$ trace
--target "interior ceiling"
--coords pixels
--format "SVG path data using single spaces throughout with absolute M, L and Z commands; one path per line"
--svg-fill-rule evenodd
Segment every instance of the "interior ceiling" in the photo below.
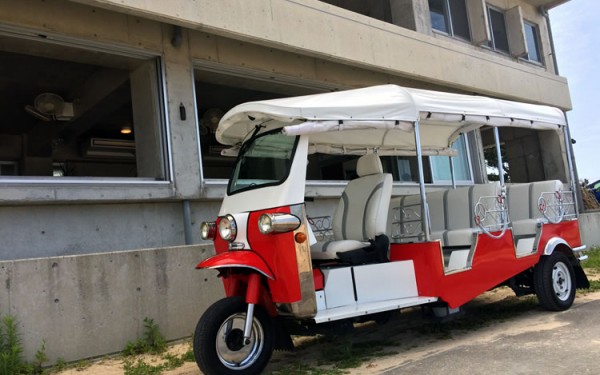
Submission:
M 3 115 L 0 121 L 0 134 L 26 134 L 40 126 L 51 128 L 61 133 L 74 131 L 79 136 L 89 131 L 93 126 L 95 132 L 102 134 L 118 134 L 121 127 L 127 122 L 131 123 L 131 97 L 128 83 L 125 88 L 122 81 L 128 81 L 129 71 L 142 62 L 138 59 L 110 55 L 101 52 L 84 50 L 66 46 L 0 35 L 0 105 Z M 73 121 L 57 121 L 45 122 L 25 112 L 25 106 L 34 104 L 35 97 L 43 93 L 53 93 L 59 95 L 67 102 L 75 102 L 76 112 Z M 120 74 L 121 81 L 106 81 L 105 85 L 115 85 L 105 90 L 110 93 L 102 100 L 98 99 L 77 111 L 77 102 L 90 94 L 92 90 L 98 90 L 98 83 L 93 81 L 95 76 Z M 111 100 L 112 106 L 107 105 L 107 99 Z M 92 120 L 90 114 L 96 115 Z

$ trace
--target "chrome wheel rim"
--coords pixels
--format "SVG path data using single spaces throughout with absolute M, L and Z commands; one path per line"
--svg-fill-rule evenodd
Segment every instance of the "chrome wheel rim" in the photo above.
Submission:
M 568 300 L 571 292 L 572 284 L 571 278 L 568 267 L 565 263 L 561 262 L 557 262 L 553 267 L 552 276 L 552 283 L 555 295 L 560 301 L 564 301 Z
M 243 337 L 244 325 L 246 317 L 246 313 L 237 313 L 228 317 L 220 327 L 216 337 L 216 349 L 217 355 L 222 364 L 227 367 L 234 370 L 243 370 L 255 363 L 263 349 L 264 341 L 264 331 L 259 321 L 255 318 L 253 318 L 251 336 L 248 343 L 244 343 Z

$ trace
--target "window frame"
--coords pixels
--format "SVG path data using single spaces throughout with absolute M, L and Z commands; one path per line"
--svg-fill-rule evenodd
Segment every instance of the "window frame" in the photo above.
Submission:
M 520 59 L 530 63 L 541 66 L 545 65 L 544 57 L 542 51 L 542 45 L 540 36 L 540 25 L 526 19 L 523 19 L 524 32 L 527 36 L 527 27 L 531 27 L 532 30 L 534 30 L 534 41 L 536 45 L 532 46 L 527 43 L 528 50 L 528 54 Z M 530 52 L 533 46 L 540 60 L 534 60 L 530 59 Z M 526 42 L 530 41 L 526 37 Z
M 475 183 L 472 161 L 470 150 L 470 146 L 467 134 L 461 134 L 459 138 L 457 138 L 453 144 L 460 139 L 462 139 L 464 143 L 465 156 L 467 165 L 467 170 L 471 179 L 465 180 L 454 179 L 457 185 L 471 185 Z M 431 171 L 431 185 L 448 185 L 452 184 L 452 180 L 436 179 L 435 175 L 436 171 L 435 163 L 433 161 L 432 157 L 430 157 L 429 160 Z M 448 166 L 450 162 L 450 157 L 440 156 L 434 156 L 436 157 L 447 158 Z M 453 170 L 456 172 L 456 169 Z
M 488 25 L 490 32 L 490 39 L 487 47 L 492 50 L 499 53 L 510 56 L 510 42 L 508 32 L 508 26 L 506 20 L 506 16 L 505 11 L 489 4 L 486 3 L 487 7 L 486 11 L 488 16 Z M 492 11 L 502 15 L 502 18 L 504 26 L 504 34 L 506 41 L 507 50 L 498 49 L 496 46 L 496 39 L 494 33 L 494 28 L 492 22 Z
M 466 23 L 466 28 L 468 31 L 468 38 L 456 34 L 454 30 L 455 29 L 453 16 L 449 1 L 451 0 L 441 0 L 443 3 L 443 15 L 446 27 L 448 31 L 445 31 L 434 28 L 432 23 L 431 28 L 433 32 L 442 34 L 463 41 L 471 43 L 473 38 L 472 39 L 471 27 L 468 10 L 467 4 L 465 0 L 462 0 L 465 8 L 464 20 Z M 431 7 L 429 10 L 430 20 L 431 18 Z
M 121 56 L 136 59 L 155 60 L 156 71 L 157 103 L 157 110 L 159 114 L 159 120 L 157 132 L 160 137 L 159 141 L 163 162 L 161 167 L 165 176 L 160 180 L 150 177 L 97 177 L 75 176 L 0 176 L 0 183 L 10 185 L 40 186 L 71 186 L 75 187 L 82 186 L 132 186 L 136 185 L 145 186 L 156 185 L 161 191 L 166 186 L 173 184 L 174 173 L 172 156 L 172 148 L 170 136 L 171 132 L 168 111 L 166 80 L 166 65 L 164 55 L 160 52 L 128 46 L 119 45 L 106 42 L 101 42 L 60 34 L 51 33 L 18 27 L 13 27 L 6 25 L 0 25 L 0 35 L 12 38 L 58 46 L 79 49 L 91 52 L 98 52 L 116 56 Z M 159 197 L 165 195 L 158 192 Z M 143 197 L 148 195 L 142 193 Z

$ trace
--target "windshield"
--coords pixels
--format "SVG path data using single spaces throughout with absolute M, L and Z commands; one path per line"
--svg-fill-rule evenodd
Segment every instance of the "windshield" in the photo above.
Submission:
M 250 140 L 242 147 L 234 168 L 233 173 L 228 186 L 228 196 L 243 191 L 255 189 L 279 184 L 286 180 L 290 170 L 298 137 L 288 136 L 278 133 L 266 133 L 258 136 Z

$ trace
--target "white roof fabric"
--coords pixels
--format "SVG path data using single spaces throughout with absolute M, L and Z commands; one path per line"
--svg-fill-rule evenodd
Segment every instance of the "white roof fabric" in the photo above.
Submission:
M 290 135 L 309 134 L 311 151 L 338 154 L 364 154 L 370 149 L 377 149 L 380 155 L 414 155 L 415 149 L 413 124 L 419 120 L 421 143 L 424 155 L 446 155 L 453 154 L 450 144 L 461 134 L 485 125 L 502 127 L 507 126 L 555 130 L 567 125 L 563 112 L 557 108 L 482 97 L 407 88 L 394 85 L 383 85 L 352 90 L 247 103 L 236 106 L 223 116 L 216 132 L 217 140 L 223 144 L 232 145 L 238 144 L 261 123 L 266 129 L 283 128 L 284 133 Z

